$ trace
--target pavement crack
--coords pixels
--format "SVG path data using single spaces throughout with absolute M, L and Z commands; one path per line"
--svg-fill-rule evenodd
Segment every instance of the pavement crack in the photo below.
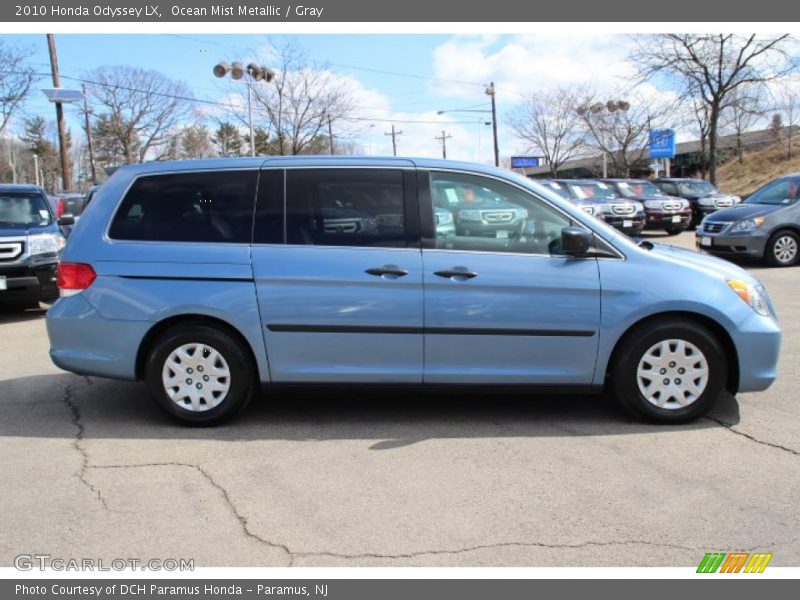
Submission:
M 177 462 L 156 462 L 150 463 L 107 465 L 89 465 L 88 468 L 97 469 L 118 469 L 141 468 L 176 467 L 186 468 L 194 470 L 198 473 L 213 487 L 221 494 L 229 510 L 238 522 L 242 531 L 247 537 L 267 546 L 285 552 L 288 559 L 288 566 L 293 566 L 295 554 L 284 544 L 272 541 L 260 535 L 252 530 L 247 519 L 240 511 L 223 485 L 216 481 L 210 473 L 197 464 Z
M 588 547 L 598 547 L 628 545 L 641 545 L 692 551 L 705 551 L 705 548 L 692 547 L 666 543 L 660 543 L 643 540 L 622 540 L 618 541 L 588 541 L 571 544 L 550 544 L 542 542 L 502 542 L 451 549 L 433 549 L 395 554 L 369 553 L 348 554 L 322 551 L 318 552 L 295 552 L 295 557 L 323 557 L 347 559 L 365 559 L 369 558 L 384 559 L 410 559 L 429 556 L 462 554 L 477 551 L 516 547 L 522 548 L 527 547 L 553 549 L 578 549 Z
M 78 478 L 91 492 L 103 506 L 108 511 L 108 505 L 98 489 L 86 479 L 86 472 L 89 467 L 89 458 L 88 453 L 83 444 L 85 430 L 78 407 L 75 403 L 73 396 L 79 390 L 92 385 L 91 380 L 86 376 L 82 376 L 86 384 L 80 386 L 66 385 L 64 391 L 62 402 L 69 410 L 72 424 L 76 429 L 76 434 L 72 441 L 72 447 L 81 455 L 81 465 L 79 470 L 76 474 Z
M 710 416 L 706 416 L 707 419 L 712 421 L 723 427 L 725 429 L 735 434 L 745 438 L 755 443 L 769 447 L 781 450 L 796 456 L 800 456 L 800 452 L 788 447 L 759 439 L 738 429 L 734 429 L 732 424 L 724 422 L 720 419 Z

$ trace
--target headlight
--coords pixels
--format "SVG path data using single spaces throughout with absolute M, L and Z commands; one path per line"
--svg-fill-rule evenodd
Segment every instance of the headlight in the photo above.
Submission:
M 642 213 L 644 212 L 644 208 L 643 204 L 639 203 L 638 202 L 635 206 L 635 212 L 638 213 Z
M 733 202 L 734 204 L 738 204 L 742 202 L 742 201 L 741 197 L 737 196 L 732 196 Z
M 649 200 L 644 202 L 644 206 L 649 209 L 660 209 L 664 206 L 663 205 L 661 201 Z
M 518 208 L 514 210 L 515 214 L 515 219 L 527 219 L 529 215 L 527 209 L 522 208 Z
M 439 215 L 439 223 L 442 224 L 449 224 L 453 222 L 453 218 L 452 213 L 448 212 L 444 213 L 438 213 Z
M 459 218 L 464 221 L 481 221 L 481 214 L 479 210 L 460 210 L 459 213 Z
M 31 256 L 35 255 L 56 253 L 64 247 L 65 243 L 63 236 L 54 234 L 40 234 L 28 236 L 27 239 L 28 251 Z
M 596 211 L 595 212 L 595 207 L 592 205 L 579 205 L 582 210 L 590 215 L 594 216 Z
M 733 225 L 730 231 L 731 233 L 738 232 L 742 232 L 754 230 L 758 228 L 764 223 L 765 217 L 757 217 L 742 220 L 738 222 Z
M 714 207 L 715 205 L 715 199 L 713 198 L 701 198 L 697 201 L 700 206 L 707 206 Z
M 735 293 L 757 313 L 764 316 L 769 316 L 769 309 L 765 291 L 761 285 L 757 286 L 742 280 L 734 279 L 726 279 L 725 281 Z

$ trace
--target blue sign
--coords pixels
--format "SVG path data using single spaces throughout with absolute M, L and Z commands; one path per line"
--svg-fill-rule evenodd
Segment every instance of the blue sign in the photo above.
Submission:
M 541 158 L 539 157 L 511 156 L 511 168 L 521 168 L 536 167 L 540 166 L 541 162 Z
M 661 130 L 651 130 L 649 133 L 649 158 L 674 158 L 676 151 L 675 131 L 671 129 L 663 129 Z

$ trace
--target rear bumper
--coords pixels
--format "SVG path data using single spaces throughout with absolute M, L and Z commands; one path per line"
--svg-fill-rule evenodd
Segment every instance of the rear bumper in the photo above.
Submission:
M 46 319 L 47 330 L 50 343 L 50 356 L 55 365 L 73 373 L 129 380 L 136 380 L 136 361 L 138 349 L 151 324 L 144 321 L 128 321 L 104 318 L 79 294 L 74 296 L 59 299 L 48 311 Z
M 31 302 L 40 300 L 49 301 L 55 300 L 58 296 L 56 263 L 33 265 L 26 264 L 6 265 L 0 266 L 0 276 L 5 278 L 5 290 L 0 289 L 0 302 Z

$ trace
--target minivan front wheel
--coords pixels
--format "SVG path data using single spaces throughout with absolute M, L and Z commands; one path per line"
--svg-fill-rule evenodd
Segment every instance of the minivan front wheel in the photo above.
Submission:
M 186 424 L 203 426 L 219 424 L 233 416 L 248 404 L 255 392 L 255 372 L 248 354 L 234 338 L 224 331 L 209 325 L 199 323 L 179 326 L 166 331 L 154 344 L 147 358 L 145 377 L 149 390 L 161 408 L 173 417 Z
M 705 327 L 691 320 L 665 318 L 644 323 L 626 335 L 616 355 L 611 375 L 616 396 L 623 406 L 636 417 L 666 423 L 681 423 L 699 418 L 710 410 L 724 390 L 727 377 L 727 364 L 724 351 L 716 337 Z
M 765 255 L 767 262 L 772 266 L 776 266 L 780 267 L 791 266 L 797 263 L 800 256 L 800 237 L 797 233 L 787 230 L 777 232 L 771 236 L 767 243 Z

